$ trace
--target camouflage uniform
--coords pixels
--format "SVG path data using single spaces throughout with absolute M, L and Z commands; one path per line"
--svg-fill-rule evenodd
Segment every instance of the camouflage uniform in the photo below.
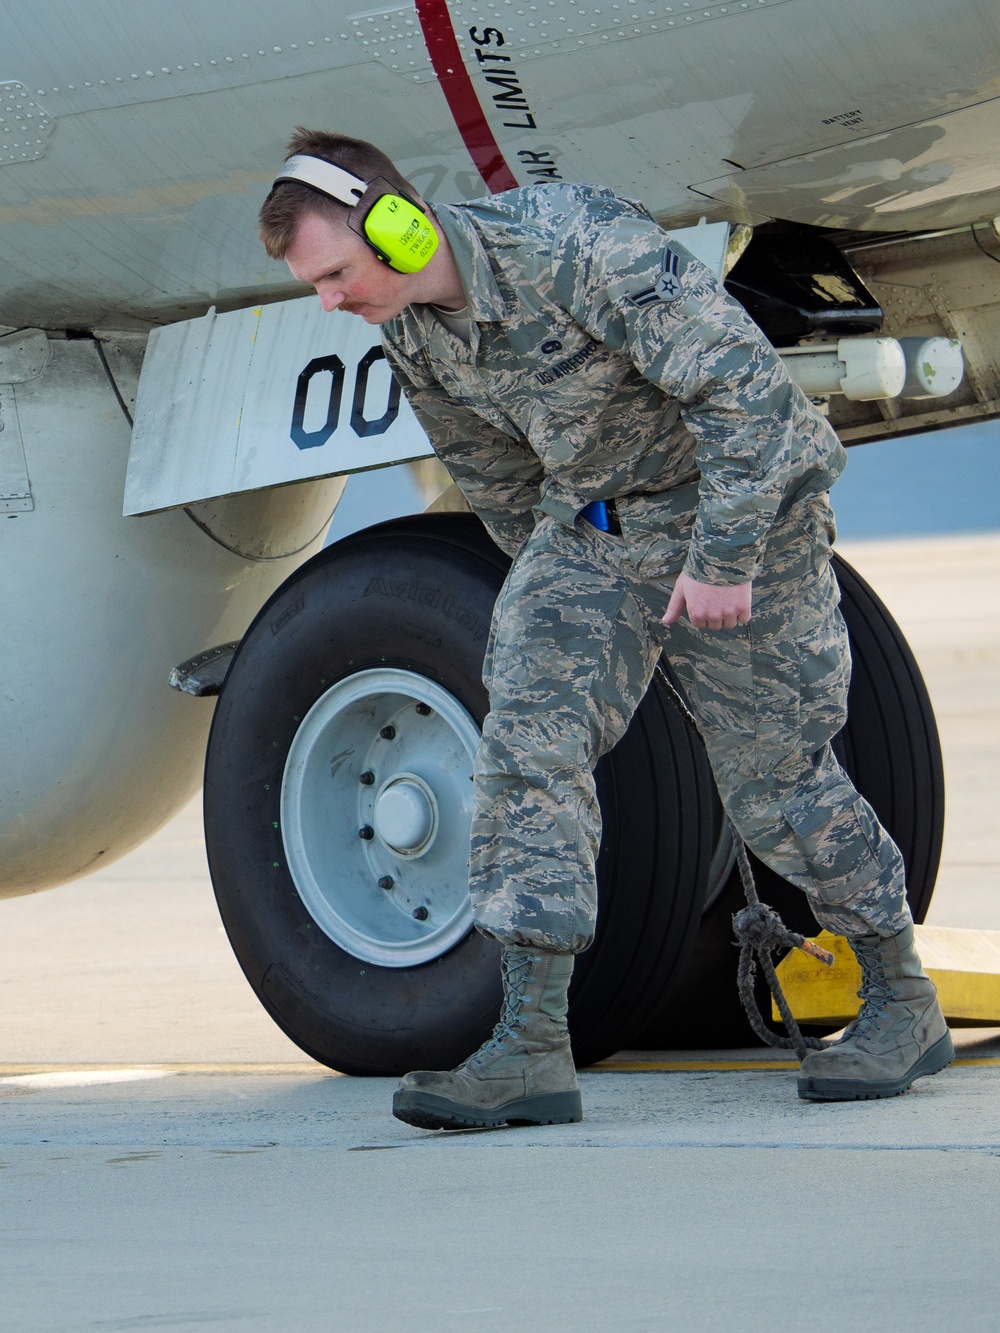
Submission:
M 593 940 L 600 820 L 591 769 L 623 734 L 663 650 L 672 665 L 699 720 L 722 800 L 751 849 L 808 893 L 819 921 L 838 933 L 893 935 L 907 923 L 900 853 L 834 759 L 828 742 L 844 721 L 850 658 L 828 554 L 834 530 L 826 492 L 844 466 L 844 449 L 792 381 L 758 329 L 703 265 L 667 237 L 640 205 L 598 188 L 551 183 L 436 211 L 468 295 L 469 342 L 449 330 L 428 306 L 411 306 L 382 329 L 386 354 L 433 446 L 499 545 L 516 558 L 496 607 L 485 672 L 491 702 L 477 759 L 470 881 L 478 926 L 504 942 L 563 952 L 583 950 Z M 750 625 L 715 631 L 659 624 L 680 570 L 704 583 L 755 583 Z M 622 534 L 603 534 L 577 516 L 591 500 L 616 498 Z

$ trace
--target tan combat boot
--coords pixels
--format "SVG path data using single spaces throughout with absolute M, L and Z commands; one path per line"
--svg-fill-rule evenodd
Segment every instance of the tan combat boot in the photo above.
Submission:
M 566 1023 L 567 997 L 574 956 L 507 946 L 502 950 L 504 1001 L 500 1019 L 490 1039 L 452 1072 L 417 1071 L 404 1076 L 393 1098 L 393 1115 L 407 1123 L 426 1129 L 494 1128 L 506 1123 L 554 1124 L 581 1121 L 582 1108 Z
M 863 1003 L 857 1019 L 847 1029 L 840 1041 L 821 1051 L 810 1052 L 803 1060 L 798 1085 L 799 1096 L 806 1100 L 831 1101 L 892 1097 L 906 1091 L 916 1078 L 937 1073 L 954 1059 L 953 1045 L 932 983 L 923 971 L 914 944 L 914 930 L 911 923 L 894 937 L 864 936 L 848 940 L 862 970 L 862 986 L 858 993 Z

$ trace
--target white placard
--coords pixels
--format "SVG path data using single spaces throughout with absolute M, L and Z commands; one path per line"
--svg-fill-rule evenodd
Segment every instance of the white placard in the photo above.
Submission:
M 430 444 L 390 374 L 375 328 L 353 315 L 324 312 L 314 296 L 251 309 L 208 316 L 155 330 L 150 338 L 140 380 L 126 486 L 124 513 L 138 514 L 295 481 L 376 468 L 431 454 Z

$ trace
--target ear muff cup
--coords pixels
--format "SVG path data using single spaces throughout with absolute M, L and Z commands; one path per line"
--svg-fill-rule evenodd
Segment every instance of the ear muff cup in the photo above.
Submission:
M 406 196 L 392 192 L 385 180 L 375 180 L 349 216 L 349 225 L 369 244 L 381 261 L 400 273 L 413 273 L 423 270 L 438 248 L 438 237 L 430 220 L 414 201 Z
M 405 274 L 421 271 L 432 258 L 438 246 L 438 238 L 432 222 L 411 197 L 395 192 L 387 180 L 377 177 L 369 183 L 337 164 L 310 154 L 294 154 L 287 159 L 272 188 L 288 182 L 303 185 L 346 206 L 348 226 L 369 246 L 380 260 L 396 271 Z

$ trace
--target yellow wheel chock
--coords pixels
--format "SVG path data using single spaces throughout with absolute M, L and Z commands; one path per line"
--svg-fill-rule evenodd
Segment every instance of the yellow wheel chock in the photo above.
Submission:
M 917 948 L 926 971 L 937 987 L 941 1005 L 948 1023 L 956 1027 L 1000 1026 L 1000 931 L 978 930 L 930 926 L 915 926 Z M 797 1022 L 842 1026 L 856 1017 L 860 1005 L 857 996 L 862 974 L 846 939 L 823 930 L 814 943 L 835 954 L 835 964 L 829 968 L 799 950 L 792 950 L 776 967 L 778 979 Z M 780 1019 L 772 1000 L 772 1018 Z

